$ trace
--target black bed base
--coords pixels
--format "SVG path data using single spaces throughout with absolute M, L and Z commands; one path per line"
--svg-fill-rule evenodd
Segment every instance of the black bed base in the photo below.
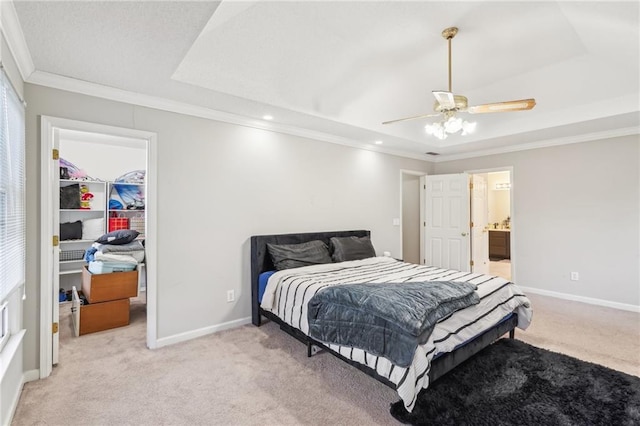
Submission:
M 433 382 L 478 352 L 504 335 L 508 333 L 510 338 L 514 338 L 515 330 L 517 323 L 517 315 L 514 312 L 496 325 L 458 347 L 451 352 L 438 355 L 432 360 L 429 372 L 429 383 Z M 318 352 L 314 347 L 324 350 L 356 368 L 387 386 L 395 390 L 396 385 L 384 377 L 378 374 L 374 369 L 345 357 L 329 348 L 322 343 L 308 336 L 298 329 L 288 325 L 273 313 L 260 309 L 260 314 L 280 325 L 281 329 L 307 346 L 307 356 L 310 357 Z

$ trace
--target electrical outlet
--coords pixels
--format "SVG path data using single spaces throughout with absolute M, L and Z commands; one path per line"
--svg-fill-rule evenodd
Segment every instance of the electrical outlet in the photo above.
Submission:
M 579 273 L 577 272 L 571 272 L 570 275 L 570 279 L 573 281 L 578 281 L 579 279 Z
M 234 290 L 228 290 L 227 293 L 227 302 L 233 302 L 235 299 L 235 294 Z

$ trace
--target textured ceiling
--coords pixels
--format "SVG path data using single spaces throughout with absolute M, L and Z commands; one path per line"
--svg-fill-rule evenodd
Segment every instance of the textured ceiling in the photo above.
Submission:
M 36 71 L 62 76 L 260 120 L 265 113 L 274 116 L 273 126 L 321 133 L 357 144 L 371 145 L 376 139 L 384 142 L 380 149 L 416 156 L 432 150 L 446 155 L 513 148 L 551 140 L 584 138 L 639 126 L 640 80 L 639 2 L 326 2 L 320 1 L 198 2 L 63 2 L 13 1 Z M 537 105 L 532 111 L 477 115 L 470 117 L 479 123 L 474 134 L 465 136 L 454 135 L 442 142 L 426 134 L 423 127 L 433 118 L 383 126 L 380 122 L 433 111 L 432 90 L 447 90 L 447 45 L 440 32 L 449 25 L 461 28 L 453 42 L 453 92 L 467 96 L 472 104 L 536 97 Z

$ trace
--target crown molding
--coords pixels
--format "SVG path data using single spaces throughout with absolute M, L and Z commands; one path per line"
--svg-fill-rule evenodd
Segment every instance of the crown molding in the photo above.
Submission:
M 360 142 L 327 133 L 265 121 L 181 102 L 119 89 L 40 71 L 34 71 L 26 81 L 28 83 L 124 103 L 212 120 L 316 140 L 401 157 L 436 163 L 529 150 L 618 137 L 640 134 L 640 130 L 637 126 L 560 138 L 547 139 L 525 144 L 477 151 L 460 154 L 444 154 L 437 157 L 431 157 L 425 154 L 414 154 L 390 149 L 368 143 Z
M 414 154 L 387 149 L 369 144 L 360 142 L 326 133 L 256 119 L 186 103 L 124 90 L 79 80 L 41 71 L 34 71 L 26 81 L 28 83 L 105 99 L 155 109 L 223 122 L 248 127 L 312 139 L 337 144 L 354 148 L 378 152 L 385 154 L 427 161 L 426 156 L 422 154 Z
M 513 146 L 490 149 L 461 154 L 442 155 L 429 161 L 436 163 L 465 159 L 523 151 L 578 143 L 635 135 L 640 134 L 640 127 L 635 126 L 599 132 L 595 132 L 567 137 L 541 140 L 534 142 Z
M 1 6 L 0 14 L 1 18 L 0 23 L 2 33 L 12 54 L 23 81 L 27 81 L 28 77 L 36 70 L 20 24 L 12 1 L 0 1 Z

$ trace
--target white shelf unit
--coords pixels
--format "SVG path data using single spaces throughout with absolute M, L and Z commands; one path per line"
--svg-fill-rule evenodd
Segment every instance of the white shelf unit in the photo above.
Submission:
M 108 217 L 125 217 L 129 219 L 129 228 L 137 230 L 140 234 L 139 239 L 144 239 L 146 230 L 144 224 L 146 223 L 145 214 L 145 195 L 146 187 L 144 183 L 112 182 L 108 182 L 107 192 L 109 196 L 107 201 Z M 142 227 L 134 226 L 132 222 L 132 218 L 142 218 Z M 124 197 L 117 189 L 124 187 L 129 189 L 130 194 Z M 120 203 L 123 208 L 110 208 L 112 200 Z
M 107 223 L 107 195 L 106 190 L 108 182 L 100 181 L 70 180 L 60 179 L 60 187 L 64 187 L 76 184 L 81 186 L 85 185 L 93 196 L 89 203 L 89 208 L 69 209 L 59 209 L 59 224 L 79 221 L 83 222 L 89 219 L 102 219 L 103 221 L 101 232 L 105 234 Z M 93 239 L 85 239 L 83 235 L 80 239 L 60 240 L 58 248 L 60 252 L 59 268 L 60 284 L 60 288 L 64 290 L 70 290 L 75 285 L 79 287 L 80 283 L 82 267 L 84 263 L 83 256 L 76 259 L 72 260 L 67 260 L 66 253 L 73 252 L 79 254 L 89 248 L 93 242 Z
M 93 194 L 89 209 L 59 209 L 59 223 L 71 222 L 102 218 L 103 222 L 102 234 L 109 232 L 109 217 L 113 215 L 130 218 L 137 217 L 145 218 L 144 202 L 145 184 L 141 183 L 71 180 L 60 179 L 60 187 L 76 184 L 87 185 L 89 192 Z M 80 252 L 89 249 L 95 240 L 82 238 L 70 240 L 60 240 L 58 246 L 60 253 L 59 270 L 60 288 L 66 291 L 70 291 L 74 285 L 79 289 L 81 285 L 81 272 L 85 263 L 83 255 L 80 259 L 64 260 L 63 252 L 75 251 Z M 116 189 L 117 185 L 125 185 L 136 189 L 138 203 L 128 203 L 120 197 Z M 112 198 L 123 203 L 123 209 L 109 209 L 109 202 Z M 139 288 L 143 289 L 147 286 L 143 277 L 139 284 Z M 145 228 L 138 229 L 141 233 L 139 239 L 144 239 Z M 140 264 L 138 269 L 144 271 L 144 264 Z M 147 275 L 138 274 L 142 277 Z
M 145 183 L 118 182 L 108 182 L 107 187 L 107 216 L 125 217 L 129 219 L 129 229 L 134 229 L 140 232 L 137 240 L 144 240 L 146 233 L 146 215 L 145 211 L 146 205 L 145 201 L 146 193 L 146 187 Z M 144 262 L 138 265 L 138 291 L 146 291 L 146 266 Z M 118 190 L 119 186 L 129 188 L 130 194 L 123 196 Z M 123 208 L 110 208 L 111 200 L 119 202 Z M 142 223 L 138 226 L 132 222 L 132 218 L 142 218 Z M 109 230 L 108 224 L 106 229 Z

